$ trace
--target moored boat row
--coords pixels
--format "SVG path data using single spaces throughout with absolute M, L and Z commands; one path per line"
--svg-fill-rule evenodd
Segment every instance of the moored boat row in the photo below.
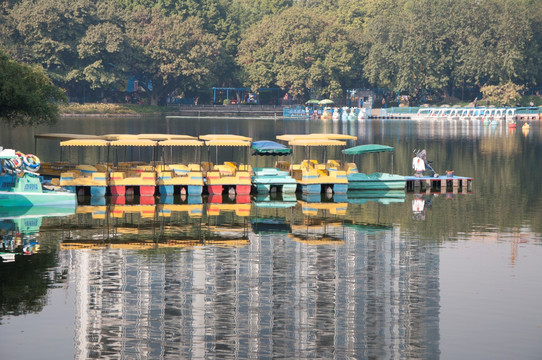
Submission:
M 286 144 L 270 141 L 254 141 L 248 137 L 229 134 L 223 135 L 215 134 L 196 137 L 185 135 L 161 134 L 142 134 L 138 135 L 118 134 L 69 138 L 68 133 L 36 136 L 48 138 L 58 135 L 62 148 L 83 147 L 95 147 L 107 156 L 105 161 L 94 164 L 73 164 L 60 161 L 54 164 L 43 164 L 42 173 L 52 177 L 51 184 L 73 192 L 95 196 L 111 195 L 118 196 L 134 194 L 143 196 L 180 194 L 199 195 L 206 193 L 213 195 L 227 194 L 247 195 L 252 192 L 264 194 L 272 192 L 293 193 L 297 191 L 309 194 L 331 193 L 343 194 L 350 190 L 404 190 L 407 182 L 407 177 L 393 173 L 393 154 L 391 159 L 392 173 L 381 172 L 366 174 L 359 171 L 355 161 L 356 156 L 374 153 L 393 153 L 393 147 L 374 144 L 356 146 L 342 150 L 342 154 L 354 156 L 351 162 L 324 158 L 319 161 L 311 158 L 311 148 L 346 147 L 348 141 L 358 140 L 355 136 L 340 134 L 294 134 L 277 136 L 277 140 Z M 137 148 L 139 153 L 143 147 L 152 153 L 152 162 L 132 161 L 110 162 L 110 153 L 126 147 Z M 232 161 L 216 164 L 211 161 L 210 149 L 215 148 L 217 155 L 220 147 L 232 147 L 246 153 L 246 159 L 239 163 Z M 254 156 L 272 156 L 276 158 L 273 167 L 253 167 L 249 163 L 249 148 Z M 173 154 L 180 153 L 182 147 L 192 147 L 194 162 L 182 163 L 173 160 Z M 292 152 L 297 146 L 307 149 L 308 158 L 298 163 L 293 162 Z M 207 150 L 207 161 L 201 161 L 203 150 Z M 285 156 L 290 156 L 290 161 L 277 159 Z M 169 161 L 166 155 L 171 153 Z

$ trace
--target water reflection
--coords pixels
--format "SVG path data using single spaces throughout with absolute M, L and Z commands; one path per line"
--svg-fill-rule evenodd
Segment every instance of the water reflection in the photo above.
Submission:
M 75 213 L 74 207 L 60 208 L 28 207 L 0 207 L 0 233 L 1 237 L 0 264 L 0 324 L 4 323 L 2 318 L 7 315 L 15 316 L 40 312 L 47 304 L 47 293 L 50 288 L 66 281 L 65 268 L 58 266 L 56 251 L 59 239 L 55 239 L 56 243 L 52 246 L 47 230 L 42 234 L 42 222 L 49 219 L 53 224 L 61 218 Z
M 381 223 L 369 223 L 356 220 L 367 204 L 363 201 L 352 204 L 347 197 L 320 198 L 304 197 L 284 199 L 279 195 L 255 197 L 253 204 L 224 197 L 194 204 L 176 198 L 172 204 L 119 204 L 108 201 L 106 205 L 85 205 L 78 207 L 76 216 L 65 222 L 62 245 L 64 262 L 77 285 L 76 330 L 76 358 L 117 356 L 128 358 L 143 354 L 149 357 L 296 357 L 438 357 L 439 330 L 438 247 L 420 246 L 417 240 L 401 239 L 399 229 L 389 218 Z M 381 208 L 402 204 L 385 205 L 389 199 L 372 196 L 370 203 Z M 88 243 L 88 249 L 79 249 Z
M 53 217 L 57 218 L 75 214 L 75 207 L 0 207 L 0 223 L 1 245 L 0 254 L 1 262 L 14 262 L 17 255 L 32 255 L 38 252 L 40 247 L 39 240 L 39 231 L 44 217 Z
M 489 356 L 511 348 L 539 349 L 531 320 L 539 313 L 533 299 L 541 297 L 535 274 L 539 273 L 541 195 L 536 181 L 540 176 L 540 124 L 534 124 L 527 136 L 502 127 L 481 124 L 368 121 L 362 123 L 278 122 L 251 124 L 241 121 L 213 122 L 213 130 L 265 138 L 270 125 L 276 133 L 339 132 L 360 135 L 360 143 L 385 143 L 396 147 L 397 173 L 410 173 L 412 148 L 427 148 L 439 173 L 449 169 L 476 179 L 472 193 L 454 193 L 348 194 L 346 198 L 283 197 L 279 194 L 250 198 L 148 198 L 84 199 L 76 214 L 40 228 L 40 251 L 32 256 L 17 256 L 15 263 L 2 264 L 2 315 L 42 311 L 52 286 L 65 281 L 76 293 L 74 357 L 175 358 L 202 357 L 365 358 L 437 358 L 459 348 L 468 353 L 481 342 L 499 335 L 504 339 Z M 139 132 L 155 132 L 164 122 L 133 120 L 126 124 L 98 120 L 92 125 L 104 132 L 122 132 L 135 126 Z M 171 122 L 171 132 L 193 134 L 193 122 Z M 463 339 L 464 320 L 470 318 L 476 330 Z M 528 306 L 508 307 L 520 292 Z M 66 131 L 79 130 L 83 123 L 69 122 Z M 368 172 L 376 169 L 377 163 L 370 160 L 363 164 Z M 10 265 L 29 264 L 22 272 Z M 478 271 L 480 266 L 502 272 Z M 471 348 L 463 346 L 462 340 L 472 341 Z M 488 324 L 487 331 L 479 331 L 481 323 Z M 513 313 L 507 317 L 493 316 L 497 313 Z M 472 275 L 488 275 L 481 281 Z

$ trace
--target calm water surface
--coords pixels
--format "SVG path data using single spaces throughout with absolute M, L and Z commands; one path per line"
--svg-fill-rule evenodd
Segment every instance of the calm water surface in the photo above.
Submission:
M 11 210 L 0 214 L 0 223 L 4 246 L 18 248 L 18 254 L 0 265 L 0 331 L 3 358 L 31 359 L 100 358 L 146 359 L 167 358 L 303 358 L 542 359 L 542 193 L 540 189 L 542 148 L 540 123 L 533 123 L 528 133 L 471 122 L 436 123 L 380 120 L 348 123 L 229 119 L 64 119 L 54 127 L 34 129 L 2 129 L 0 144 L 26 152 L 36 152 L 44 162 L 65 159 L 93 162 L 106 156 L 90 149 L 61 151 L 56 141 L 44 140 L 34 144 L 34 133 L 69 132 L 93 134 L 166 132 L 183 134 L 232 133 L 264 140 L 285 133 L 331 132 L 358 135 L 358 144 L 377 143 L 395 146 L 394 172 L 409 174 L 413 149 L 425 148 L 437 171 L 454 170 L 456 175 L 474 176 L 473 192 L 376 195 L 350 194 L 346 197 L 222 199 L 222 203 L 210 203 L 206 197 L 162 199 L 157 198 L 145 205 L 139 198 L 127 199 L 124 205 L 109 199 L 81 199 L 75 214 L 58 208 L 46 212 L 16 213 Z M 360 168 L 366 172 L 391 169 L 390 156 L 361 158 Z M 226 148 L 200 156 L 217 161 L 246 159 L 246 153 Z M 192 151 L 164 154 L 173 160 L 190 161 L 199 156 Z M 311 157 L 341 157 L 337 149 L 313 150 Z M 249 159 L 253 165 L 270 166 L 274 158 Z M 151 156 L 142 151 L 110 157 Z M 295 160 L 305 157 L 304 149 L 295 149 Z

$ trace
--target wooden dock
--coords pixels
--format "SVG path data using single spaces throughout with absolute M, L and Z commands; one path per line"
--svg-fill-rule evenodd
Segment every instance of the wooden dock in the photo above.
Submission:
M 472 187 L 473 177 L 468 177 L 456 176 L 450 177 L 443 175 L 444 176 L 432 177 L 426 176 L 422 177 L 410 176 L 406 176 L 406 192 L 438 192 L 445 193 L 450 191 L 458 193 L 460 188 L 462 193 L 468 193 L 472 192 Z

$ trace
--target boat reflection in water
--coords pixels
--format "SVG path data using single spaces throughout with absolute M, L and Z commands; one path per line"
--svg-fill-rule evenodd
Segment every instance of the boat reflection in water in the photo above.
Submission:
M 85 199 L 75 214 L 62 223 L 60 266 L 68 269 L 70 288 L 75 288 L 75 358 L 102 357 L 134 358 L 143 353 L 150 358 L 168 357 L 185 358 L 226 357 L 230 358 L 271 357 L 303 358 L 310 357 L 332 357 L 334 353 L 354 358 L 371 357 L 438 358 L 439 329 L 438 247 L 415 246 L 416 239 L 401 239 L 399 226 L 390 221 L 379 221 L 371 206 L 388 208 L 402 205 L 368 194 L 361 198 L 322 195 L 299 197 L 277 193 L 251 198 L 230 196 L 157 198 L 147 199 Z
M 15 261 L 17 255 L 31 255 L 39 251 L 39 233 L 43 217 L 63 217 L 75 214 L 75 208 L 70 206 L 66 207 L 0 207 L 0 231 L 2 236 L 2 240 L 0 252 L 1 262 L 11 262 Z

